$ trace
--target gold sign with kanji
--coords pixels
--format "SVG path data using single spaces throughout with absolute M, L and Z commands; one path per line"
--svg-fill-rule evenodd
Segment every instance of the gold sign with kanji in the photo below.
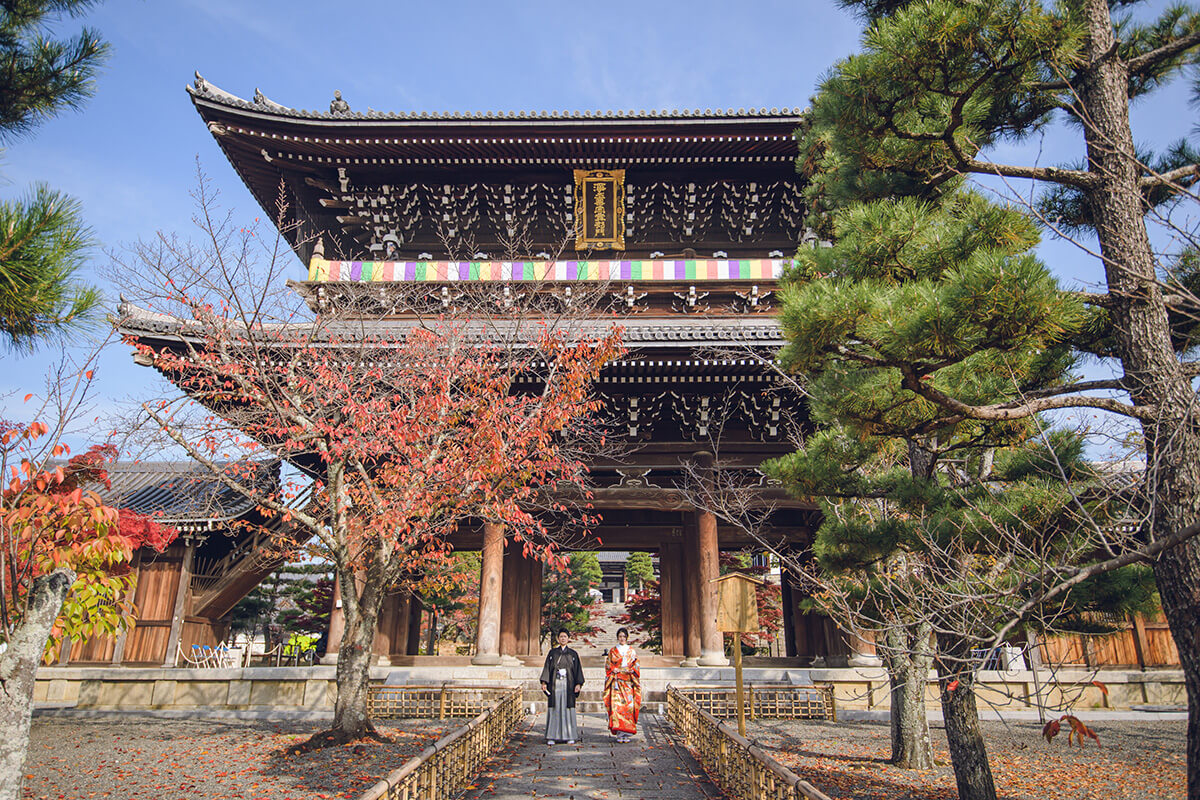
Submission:
M 738 573 L 729 573 L 717 579 L 719 590 L 717 621 L 718 630 L 726 632 L 758 632 L 759 626 L 756 589 L 762 582 L 750 576 Z
M 624 250 L 625 210 L 624 170 L 574 170 L 575 183 L 574 202 L 576 218 L 576 250 Z

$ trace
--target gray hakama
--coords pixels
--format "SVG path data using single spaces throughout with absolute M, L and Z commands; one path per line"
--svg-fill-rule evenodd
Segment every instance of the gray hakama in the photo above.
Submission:
M 546 739 L 551 741 L 562 742 L 579 739 L 579 732 L 576 711 L 575 707 L 568 707 L 568 692 L 573 690 L 571 683 L 567 678 L 564 670 L 558 675 L 554 685 L 554 704 L 547 709 L 547 716 Z

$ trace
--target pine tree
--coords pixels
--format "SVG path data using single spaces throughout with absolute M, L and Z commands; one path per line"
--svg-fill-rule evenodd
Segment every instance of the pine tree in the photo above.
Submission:
M 643 551 L 635 551 L 630 553 L 626 561 L 625 570 L 625 576 L 631 587 L 636 586 L 638 591 L 642 590 L 646 582 L 653 579 L 653 565 L 650 553 Z
M 83 223 L 77 202 L 40 184 L 24 199 L 0 203 L 0 329 L 14 349 L 29 349 L 88 320 L 100 302 L 99 293 L 74 281 L 91 243 L 90 233 Z M 48 39 L 44 31 L 64 17 L 80 15 L 96 4 L 96 0 L 14 0 L 0 5 L 0 138 L 0 144 L 31 132 L 38 124 L 64 110 L 77 108 L 92 94 L 94 77 L 107 52 L 107 45 L 89 28 L 69 40 Z
M 824 517 L 813 547 L 820 566 L 839 577 L 833 614 L 850 628 L 874 633 L 892 682 L 893 761 L 920 769 L 933 765 L 923 700 L 929 666 L 937 660 L 947 732 L 962 798 L 995 796 L 977 716 L 972 679 L 997 630 L 1059 573 L 1047 568 L 1093 556 L 1092 529 L 1073 515 L 1082 486 L 1098 480 L 1083 467 L 1079 440 L 1045 435 L 1036 416 L 979 420 L 949 412 L 910 388 L 912 383 L 974 403 L 1002 404 L 1037 395 L 1068 380 L 1074 357 L 1069 338 L 1085 326 L 1086 312 L 1078 299 L 1063 291 L 1031 252 L 1038 235 L 1029 218 L 961 188 L 934 200 L 898 198 L 849 205 L 833 215 L 834 246 L 802 251 L 785 280 L 783 324 L 790 343 L 779 357 L 785 368 L 804 374 L 818 430 L 797 453 L 770 463 L 768 469 L 802 495 L 822 497 Z M 1082 591 L 1052 605 L 1047 616 L 1061 620 L 1078 612 Z M 1094 508 L 1091 523 L 1113 511 Z
M 588 634 L 594 629 L 590 622 L 591 610 L 596 603 L 591 592 L 602 580 L 602 572 L 596 552 L 577 552 L 570 554 L 566 569 L 548 571 L 544 579 L 542 591 L 542 636 L 552 640 L 557 630 L 564 629 L 573 634 Z
M 1189 192 L 1200 177 L 1194 148 L 1183 142 L 1156 156 L 1135 149 L 1129 118 L 1129 103 L 1152 93 L 1196 61 L 1200 45 L 1200 14 L 1186 5 L 1172 5 L 1147 24 L 1127 17 L 1135 3 L 1087 0 L 1050 7 L 1026 0 L 849 2 L 869 19 L 861 52 L 836 65 L 820 87 L 801 144 L 801 168 L 811 174 L 810 196 L 815 212 L 834 212 L 852 203 L 893 196 L 933 200 L 957 194 L 963 175 L 988 175 L 1035 182 L 1045 190 L 1037 205 L 1098 242 L 1096 265 L 1106 291 L 1074 294 L 1084 320 L 1076 327 L 1064 326 L 1063 344 L 1108 360 L 1114 377 L 1097 380 L 1064 379 L 1018 395 L 996 399 L 973 382 L 937 382 L 938 362 L 928 359 L 922 368 L 901 370 L 895 385 L 946 419 L 1015 424 L 1040 412 L 1058 408 L 1094 408 L 1120 415 L 1140 426 L 1148 466 L 1141 499 L 1146 515 L 1143 532 L 1166 614 L 1179 650 L 1189 697 L 1189 798 L 1200 799 L 1200 541 L 1191 537 L 1200 520 L 1200 437 L 1192 379 L 1199 370 L 1186 358 L 1198 305 L 1188 264 L 1194 262 L 1195 231 L 1182 231 L 1183 247 L 1162 263 L 1151 248 L 1146 216 L 1195 199 Z M 990 159 L 996 146 L 1029 136 L 1064 118 L 1086 157 L 1077 165 L 1049 166 L 1006 163 Z M 994 316 L 1029 332 L 1018 306 L 996 305 Z M 945 344 L 956 336 L 953 309 L 938 335 Z M 824 216 L 826 233 L 837 217 Z

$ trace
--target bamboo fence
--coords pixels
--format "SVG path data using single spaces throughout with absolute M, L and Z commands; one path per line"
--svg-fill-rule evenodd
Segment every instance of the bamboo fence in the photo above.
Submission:
M 389 685 L 372 685 L 368 692 L 368 716 L 373 719 L 405 718 L 410 719 L 442 719 L 460 717 L 467 718 L 474 717 L 493 706 L 503 697 L 512 691 L 515 687 L 469 686 L 445 683 L 395 686 Z
M 743 701 L 746 719 L 824 719 L 838 721 L 833 686 L 800 685 L 777 683 L 746 683 Z M 701 709 L 719 719 L 734 719 L 737 715 L 736 692 L 727 685 L 688 685 L 675 688 L 679 693 L 693 702 Z
M 797 776 L 760 748 L 752 744 L 700 706 L 677 687 L 668 687 L 667 712 L 668 720 L 685 745 L 696 754 L 704 769 L 726 795 L 737 800 L 831 800 L 828 796 Z
M 460 715 L 474 704 L 485 704 L 484 709 L 466 724 L 444 737 L 375 784 L 358 800 L 449 800 L 462 794 L 483 766 L 507 741 L 524 716 L 521 688 L 443 687 L 373 687 L 368 702 L 394 715 L 404 709 L 414 709 L 412 716 L 420 718 L 444 718 Z

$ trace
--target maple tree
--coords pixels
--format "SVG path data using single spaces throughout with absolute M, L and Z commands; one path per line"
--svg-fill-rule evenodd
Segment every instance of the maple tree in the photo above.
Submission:
M 632 593 L 626 598 L 625 612 L 616 618 L 620 624 L 632 626 L 642 637 L 639 645 L 655 653 L 662 653 L 662 637 L 660 581 L 656 579 L 649 579 L 644 582 L 641 590 Z
M 32 707 L 33 687 L 38 661 L 49 660 L 65 639 L 113 635 L 130 626 L 136 575 L 130 568 L 131 555 L 138 547 L 152 547 L 161 553 L 178 532 L 137 513 L 108 506 L 90 486 L 109 483 L 104 467 L 118 456 L 113 445 L 98 445 L 59 464 L 48 459 L 69 456 L 69 448 L 56 439 L 61 432 L 40 421 L 24 425 L 3 424 L 0 436 L 0 472 L 9 480 L 0 492 L 0 641 L 4 646 L 0 662 L 0 799 L 19 798 Z M 51 440 L 48 447 L 38 448 L 38 440 Z
M 599 406 L 590 391 L 601 367 L 620 352 L 619 331 L 584 329 L 527 298 L 515 306 L 498 304 L 485 286 L 473 297 L 466 286 L 456 302 L 437 306 L 432 314 L 375 326 L 351 306 L 298 307 L 300 298 L 279 293 L 275 278 L 283 267 L 281 234 L 259 241 L 256 229 L 221 228 L 204 204 L 202 183 L 201 216 L 212 247 L 199 251 L 172 245 L 169 259 L 161 242 L 136 248 L 129 273 L 155 276 L 164 288 L 149 297 L 160 309 L 154 341 L 132 335 L 140 311 L 125 305 L 122 329 L 142 360 L 169 377 L 185 394 L 143 405 L 148 418 L 170 439 L 227 486 L 284 523 L 271 533 L 281 554 L 304 549 L 332 565 L 338 578 L 344 627 L 338 650 L 338 690 L 331 731 L 315 735 L 308 746 L 321 746 L 375 734 L 365 709 L 373 639 L 385 595 L 415 590 L 423 574 L 448 572 L 448 537 L 466 523 L 497 522 L 526 555 L 561 564 L 554 537 L 564 517 L 589 522 L 567 497 L 586 503 L 583 464 L 570 448 Z M 311 478 L 308 486 L 293 480 L 277 492 L 266 492 L 245 477 L 246 454 L 285 460 Z M 398 304 L 419 303 L 423 287 L 389 286 Z M 260 246 L 269 251 L 265 265 L 252 260 Z M 547 515 L 557 515 L 553 531 L 546 526 Z

